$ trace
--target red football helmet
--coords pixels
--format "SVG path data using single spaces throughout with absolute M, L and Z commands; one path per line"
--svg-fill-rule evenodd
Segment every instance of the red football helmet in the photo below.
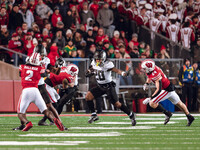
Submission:
M 155 68 L 155 62 L 154 61 L 150 59 L 147 59 L 143 61 L 141 65 L 141 67 L 144 72 L 148 73 L 152 72 Z

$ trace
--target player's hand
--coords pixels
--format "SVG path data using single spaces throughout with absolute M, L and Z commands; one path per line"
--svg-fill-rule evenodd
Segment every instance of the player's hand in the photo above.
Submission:
M 143 104 L 147 105 L 151 99 L 152 98 L 146 98 L 143 102 Z
M 90 77 L 95 74 L 95 70 L 91 67 L 86 71 L 85 75 L 86 77 Z
M 148 84 L 146 82 L 143 86 L 143 89 L 144 91 L 148 89 Z

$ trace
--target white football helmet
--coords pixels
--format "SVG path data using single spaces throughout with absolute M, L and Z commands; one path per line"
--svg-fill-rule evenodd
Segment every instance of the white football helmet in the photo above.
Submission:
M 141 65 L 141 67 L 144 72 L 148 73 L 152 72 L 155 68 L 155 62 L 154 61 L 150 59 L 147 59 L 143 61 Z
M 28 62 L 29 64 L 39 66 L 41 65 L 41 57 L 39 53 L 32 53 L 32 54 L 29 59 Z
M 75 64 L 69 64 L 68 66 L 67 64 L 66 71 L 67 73 L 74 77 L 77 75 L 78 75 L 79 69 Z

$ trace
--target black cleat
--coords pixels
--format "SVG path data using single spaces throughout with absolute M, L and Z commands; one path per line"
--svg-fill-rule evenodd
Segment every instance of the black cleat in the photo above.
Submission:
M 23 130 L 25 127 L 25 125 L 19 125 L 21 126 L 11 129 L 14 130 Z
M 91 115 L 90 120 L 89 118 L 88 123 L 90 123 L 90 124 L 95 121 L 99 120 L 99 117 L 96 115 Z
M 172 117 L 172 113 L 171 113 L 167 115 L 165 115 L 165 119 L 164 124 L 165 125 L 169 122 L 171 117 Z
M 49 124 L 42 120 L 41 119 L 38 123 L 39 126 L 48 126 Z
M 49 125 L 51 126 L 56 124 L 54 122 L 50 122 Z
M 136 124 L 136 117 L 135 113 L 132 113 L 132 115 L 130 117 L 132 125 L 133 126 L 137 125 Z
M 190 126 L 195 119 L 193 116 L 189 116 L 191 117 L 188 117 L 188 122 L 186 126 Z

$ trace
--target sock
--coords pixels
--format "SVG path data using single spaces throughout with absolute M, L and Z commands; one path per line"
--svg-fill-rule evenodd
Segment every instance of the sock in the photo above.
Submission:
M 87 101 L 87 103 L 89 110 L 93 113 L 95 113 L 94 103 L 92 99 L 91 101 Z
M 191 114 L 189 114 L 185 116 L 189 119 L 191 118 Z
M 157 108 L 154 109 L 157 110 L 164 113 L 164 114 L 168 116 L 171 115 L 171 112 L 167 111 L 160 103 Z
M 132 115 L 129 113 L 131 113 L 127 106 L 126 106 L 123 104 L 122 104 L 120 109 L 129 116 Z
M 45 122 L 45 121 L 49 118 L 45 115 L 41 120 Z

